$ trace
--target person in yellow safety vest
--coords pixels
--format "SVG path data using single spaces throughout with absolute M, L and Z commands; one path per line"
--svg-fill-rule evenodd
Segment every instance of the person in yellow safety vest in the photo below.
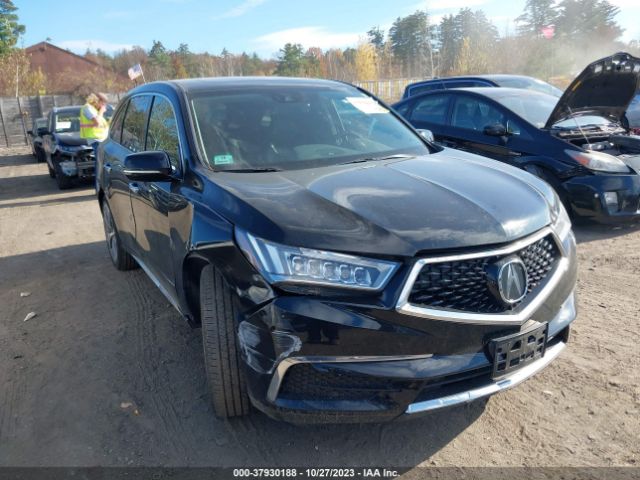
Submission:
M 80 137 L 87 140 L 87 143 L 93 147 L 97 159 L 97 150 L 99 143 L 105 140 L 108 134 L 108 123 L 103 117 L 108 101 L 106 95 L 99 93 L 93 93 L 88 96 L 85 104 L 80 111 Z
M 102 93 L 92 93 L 87 97 L 86 102 L 80 110 L 80 137 L 86 139 L 87 143 L 93 147 L 94 153 L 94 157 L 97 164 L 98 147 L 102 141 L 106 140 L 108 133 L 108 123 L 104 117 L 108 100 L 106 96 Z M 97 188 L 98 176 L 95 174 L 96 190 Z

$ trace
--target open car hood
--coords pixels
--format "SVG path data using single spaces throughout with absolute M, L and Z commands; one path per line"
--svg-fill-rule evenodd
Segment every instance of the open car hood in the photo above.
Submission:
M 548 120 L 545 127 L 550 128 L 556 123 L 573 115 L 591 113 L 621 121 L 624 114 L 635 95 L 639 85 L 640 75 L 640 59 L 622 51 L 613 55 L 596 61 L 587 66 L 571 83 L 557 103 Z

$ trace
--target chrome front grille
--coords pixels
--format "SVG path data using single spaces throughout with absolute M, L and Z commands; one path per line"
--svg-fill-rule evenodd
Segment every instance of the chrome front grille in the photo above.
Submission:
M 515 252 L 525 265 L 529 281 L 527 294 L 523 300 L 511 306 L 506 306 L 488 289 L 487 266 L 513 254 L 509 254 L 425 264 L 414 283 L 409 298 L 411 304 L 422 307 L 456 310 L 467 312 L 492 313 L 500 313 L 516 308 L 521 302 L 527 302 L 527 297 L 541 284 L 557 263 L 560 254 L 551 234 Z
M 547 227 L 534 234 L 506 246 L 482 251 L 435 256 L 418 260 L 414 265 L 399 298 L 396 310 L 406 314 L 448 321 L 478 323 L 520 323 L 529 317 L 548 296 L 560 280 L 568 265 L 562 246 L 551 228 Z M 528 285 L 523 298 L 511 305 L 495 291 L 495 274 L 490 274 L 496 266 L 514 260 L 521 263 L 527 273 Z

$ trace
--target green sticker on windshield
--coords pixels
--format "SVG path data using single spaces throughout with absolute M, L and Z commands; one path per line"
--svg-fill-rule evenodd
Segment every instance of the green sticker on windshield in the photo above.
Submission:
M 229 154 L 224 154 L 226 155 L 215 155 L 213 159 L 214 166 L 215 165 L 223 165 L 232 164 L 234 163 L 233 158 L 233 156 Z

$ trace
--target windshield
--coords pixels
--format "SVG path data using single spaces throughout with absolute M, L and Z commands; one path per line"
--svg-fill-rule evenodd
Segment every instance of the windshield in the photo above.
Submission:
M 54 128 L 54 133 L 62 133 L 79 132 L 80 129 L 79 110 L 75 110 L 73 111 L 65 112 L 61 112 L 57 113 L 55 117 Z
M 529 94 L 515 95 L 496 96 L 492 98 L 533 125 L 539 128 L 544 127 L 557 102 L 556 98 L 547 95 Z
M 379 158 L 397 154 L 416 155 L 428 154 L 429 150 L 421 139 L 385 108 L 372 98 L 351 87 L 286 86 L 282 87 L 256 87 L 194 96 L 191 100 L 199 142 L 209 165 L 216 170 L 271 169 L 290 170 Z
M 602 126 L 610 126 L 613 122 L 609 119 L 600 116 L 594 115 L 576 115 L 572 117 L 558 122 L 553 125 L 554 128 L 570 129 L 578 126 L 581 128 L 589 126 L 599 127 Z
M 525 77 L 512 77 L 510 78 L 493 78 L 492 80 L 500 86 L 505 87 L 525 89 L 531 90 L 552 95 L 558 98 L 562 96 L 562 91 L 554 86 L 548 83 L 538 79 Z

